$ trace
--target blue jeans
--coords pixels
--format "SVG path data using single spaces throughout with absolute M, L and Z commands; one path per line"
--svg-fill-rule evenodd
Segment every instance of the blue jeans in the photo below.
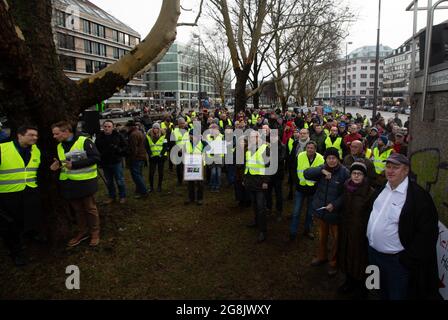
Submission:
M 298 228 L 302 206 L 305 200 L 307 200 L 307 211 L 305 221 L 305 232 L 311 231 L 312 223 L 312 206 L 311 204 L 313 196 L 311 195 L 306 195 L 296 190 L 294 203 L 294 207 L 292 215 L 292 219 L 290 227 L 290 234 L 295 235 L 298 233 Z
M 378 266 L 380 273 L 380 285 L 381 295 L 384 300 L 404 300 L 408 297 L 407 293 L 409 280 L 409 272 L 399 261 L 399 254 L 391 255 L 382 253 L 369 246 L 368 248 L 369 264 Z
M 131 162 L 130 169 L 131 175 L 134 182 L 136 186 L 136 191 L 138 194 L 145 195 L 147 192 L 147 188 L 144 181 L 143 174 L 143 168 L 145 161 L 141 160 L 132 160 Z
M 227 175 L 228 184 L 230 185 L 234 185 L 236 178 L 236 169 L 235 165 L 226 165 Z
M 220 187 L 221 181 L 221 177 L 222 167 L 217 165 L 212 165 L 211 168 L 211 172 L 210 185 L 212 189 L 219 189 Z
M 116 196 L 116 190 L 114 180 L 115 180 L 118 187 L 119 195 L 120 198 L 126 198 L 126 192 L 124 176 L 123 171 L 123 166 L 122 161 L 116 164 L 106 165 L 103 166 L 103 171 L 105 176 L 106 184 L 110 198 L 114 199 Z

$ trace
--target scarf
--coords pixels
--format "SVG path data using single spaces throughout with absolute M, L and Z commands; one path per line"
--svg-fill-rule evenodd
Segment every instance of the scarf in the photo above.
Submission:
M 364 183 L 356 184 L 352 179 L 348 179 L 345 183 L 345 187 L 346 189 L 349 193 L 353 193 L 357 191 Z
M 298 144 L 296 148 L 296 156 L 301 152 L 306 150 L 305 148 L 307 143 L 311 140 L 310 139 L 309 137 L 307 140 L 303 142 L 299 139 L 298 142 Z

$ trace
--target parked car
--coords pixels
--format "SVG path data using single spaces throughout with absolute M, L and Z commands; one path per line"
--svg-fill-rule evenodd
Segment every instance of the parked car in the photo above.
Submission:
M 123 109 L 119 108 L 110 108 L 112 109 L 108 109 L 101 113 L 101 118 L 106 119 L 124 117 L 125 115 L 125 113 Z
M 129 117 L 136 117 L 141 116 L 142 112 L 140 109 L 129 109 L 124 112 L 124 116 Z
M 408 106 L 405 110 L 405 114 L 410 115 L 411 111 L 411 106 Z
M 389 110 L 389 112 L 398 112 L 399 108 L 398 110 L 398 106 L 391 106 Z

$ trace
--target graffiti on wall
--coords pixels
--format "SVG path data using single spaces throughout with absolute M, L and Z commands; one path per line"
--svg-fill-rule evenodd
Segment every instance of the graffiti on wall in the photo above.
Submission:
M 448 226 L 448 161 L 441 161 L 440 149 L 435 148 L 426 148 L 412 153 L 410 157 L 412 171 L 416 176 L 418 184 L 431 193 L 439 213 L 439 217 L 442 223 Z

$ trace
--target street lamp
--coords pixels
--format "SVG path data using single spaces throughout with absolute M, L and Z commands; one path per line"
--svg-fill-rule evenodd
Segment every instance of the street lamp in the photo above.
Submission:
M 353 43 L 351 42 L 346 42 L 346 52 L 345 69 L 345 77 L 344 94 L 344 99 L 343 112 L 345 115 L 346 111 L 346 103 L 347 85 L 347 73 L 348 55 L 348 45 Z
M 201 106 L 201 90 L 202 92 L 201 83 L 201 43 L 200 34 L 195 34 L 194 33 L 193 38 L 198 39 L 198 56 L 199 54 L 198 61 L 198 69 L 199 67 L 198 74 L 198 83 L 199 87 L 198 94 L 198 109 L 200 112 Z
M 379 0 L 378 20 L 377 37 L 376 56 L 375 67 L 375 71 L 374 92 L 374 102 L 372 114 L 372 120 L 375 119 L 376 114 L 377 110 L 378 89 L 379 75 L 379 57 L 380 37 L 380 28 L 381 8 L 381 0 Z

